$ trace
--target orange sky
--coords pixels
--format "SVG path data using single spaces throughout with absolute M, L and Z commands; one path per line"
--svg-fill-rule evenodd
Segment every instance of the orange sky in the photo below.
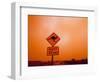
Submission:
M 88 27 L 87 29 L 88 23 L 88 18 L 86 17 L 66 17 L 50 16 L 39 16 L 29 15 L 28 18 L 28 60 L 31 61 L 49 61 L 51 60 L 51 56 L 47 56 L 47 47 L 49 47 L 51 46 L 46 39 L 49 36 L 54 32 L 55 33 L 60 37 L 60 41 L 54 46 L 59 46 L 59 55 L 55 56 L 54 55 L 54 60 L 68 60 L 73 59 L 71 58 L 78 59 L 86 58 L 88 57 L 87 38 L 88 38 L 87 36 L 88 32 L 87 31 Z

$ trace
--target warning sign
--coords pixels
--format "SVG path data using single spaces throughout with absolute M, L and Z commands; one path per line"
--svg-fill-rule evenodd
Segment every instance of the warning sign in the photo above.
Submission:
M 47 54 L 48 56 L 55 55 L 59 55 L 59 47 L 57 46 L 53 47 L 48 47 L 47 50 Z
M 57 34 L 53 33 L 47 38 L 47 40 L 53 47 L 60 39 L 60 38 Z

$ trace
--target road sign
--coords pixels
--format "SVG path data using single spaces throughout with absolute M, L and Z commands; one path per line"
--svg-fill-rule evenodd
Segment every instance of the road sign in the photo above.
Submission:
M 59 55 L 59 47 L 57 46 L 53 47 L 48 47 L 47 50 L 47 56 L 58 55 Z
M 47 38 L 47 40 L 53 47 L 60 39 L 60 38 L 57 34 L 53 33 Z

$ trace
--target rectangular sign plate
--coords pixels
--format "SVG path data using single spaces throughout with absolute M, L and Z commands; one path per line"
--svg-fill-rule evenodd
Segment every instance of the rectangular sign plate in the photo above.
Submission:
M 57 46 L 53 47 L 48 47 L 47 50 L 47 56 L 55 55 L 59 55 L 59 47 Z

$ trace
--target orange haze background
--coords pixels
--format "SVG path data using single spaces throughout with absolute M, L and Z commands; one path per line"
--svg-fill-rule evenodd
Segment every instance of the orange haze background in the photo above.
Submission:
M 61 16 L 42 16 L 28 15 L 28 61 L 49 61 L 51 60 L 51 56 L 47 56 L 47 47 L 49 47 L 51 46 L 46 39 L 49 36 L 54 32 L 55 33 L 60 37 L 60 41 L 54 46 L 59 46 L 59 55 L 55 56 L 54 57 L 54 61 L 59 61 L 75 59 L 77 60 L 80 59 L 86 59 L 88 56 L 88 43 L 87 45 L 88 37 L 88 26 L 87 28 L 88 24 L 88 18 L 86 17 L 69 17 L 65 16 L 67 17 Z

